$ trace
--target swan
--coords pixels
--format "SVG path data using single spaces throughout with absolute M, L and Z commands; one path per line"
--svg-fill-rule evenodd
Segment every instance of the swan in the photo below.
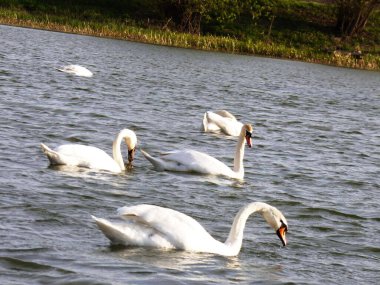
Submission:
M 108 155 L 107 153 L 100 149 L 92 146 L 88 146 L 77 144 L 68 144 L 62 145 L 53 150 L 41 142 L 41 147 L 43 151 L 47 156 L 52 166 L 53 165 L 62 165 L 75 166 L 100 170 L 105 170 L 118 173 L 126 169 L 125 167 L 120 147 L 122 139 L 124 139 L 128 149 L 128 167 L 131 168 L 137 142 L 136 134 L 132 130 L 124 129 L 119 132 L 114 141 L 112 146 L 113 158 Z
M 240 136 L 240 131 L 244 123 L 239 122 L 232 114 L 225 110 L 218 110 L 220 111 L 213 112 L 209 111 L 204 114 L 202 125 L 202 130 L 205 132 L 218 132 L 220 131 L 227 135 L 234 136 Z
M 79 76 L 88 77 L 92 77 L 93 75 L 93 73 L 91 71 L 84 67 L 79 65 L 69 65 L 58 68 L 56 69 L 59 71 L 61 71 L 66 73 L 73 74 Z
M 195 252 L 212 253 L 227 256 L 236 256 L 240 251 L 242 245 L 244 228 L 247 220 L 250 215 L 256 212 L 260 213 L 271 227 L 275 230 L 283 245 L 287 245 L 286 236 L 288 225 L 286 219 L 278 209 L 268 204 L 261 202 L 254 202 L 246 205 L 240 209 L 234 220 L 227 240 L 223 243 L 213 238 L 197 221 L 183 213 L 174 210 L 153 205 L 142 204 L 128 207 L 129 206 L 122 207 L 117 210 L 120 217 L 126 221 L 114 223 L 102 218 L 91 216 L 95 221 L 98 227 L 103 233 L 112 243 L 124 245 L 172 249 L 178 249 Z
M 241 127 L 240 135 L 237 143 L 234 160 L 234 167 L 232 169 L 222 162 L 207 154 L 193 150 L 178 150 L 165 153 L 158 157 L 153 157 L 145 151 L 141 150 L 143 154 L 153 165 L 156 169 L 161 171 L 166 170 L 170 171 L 191 172 L 214 175 L 221 175 L 237 179 L 243 179 L 244 175 L 244 169 L 243 162 L 245 141 L 250 148 L 252 145 L 251 140 L 253 128 L 249 123 Z

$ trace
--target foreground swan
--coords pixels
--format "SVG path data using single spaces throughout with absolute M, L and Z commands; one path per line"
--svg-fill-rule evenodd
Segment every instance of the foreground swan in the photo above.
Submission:
M 54 150 L 52 150 L 47 146 L 45 144 L 41 143 L 42 150 L 47 156 L 52 165 L 62 165 L 75 166 L 100 170 L 105 170 L 118 173 L 126 169 L 125 167 L 120 147 L 122 139 L 124 139 L 128 149 L 128 167 L 132 167 L 132 163 L 137 142 L 136 134 L 132 130 L 126 129 L 122 129 L 119 133 L 113 143 L 112 149 L 113 153 L 113 158 L 111 157 L 105 152 L 99 148 L 77 144 L 66 144 L 60 146 Z
M 251 125 L 247 124 L 242 126 L 236 148 L 234 160 L 234 167 L 232 169 L 222 162 L 204 153 L 192 150 L 182 150 L 167 152 L 156 158 L 142 150 L 141 151 L 146 158 L 151 162 L 156 169 L 162 171 L 162 170 L 186 172 L 191 172 L 214 175 L 221 175 L 237 179 L 243 179 L 244 175 L 244 169 L 243 162 L 245 141 L 250 148 L 252 146 L 251 141 L 253 127 Z
M 237 120 L 232 114 L 227 111 L 223 110 L 218 111 L 214 112 L 209 111 L 204 114 L 202 125 L 202 130 L 205 132 L 218 132 L 220 131 L 227 135 L 234 136 L 239 136 L 241 128 L 242 128 L 243 124 Z
M 82 66 L 78 65 L 68 65 L 57 69 L 58 70 L 67 73 L 79 76 L 88 77 L 92 77 L 93 75 L 93 73 L 86 68 Z
M 223 243 L 214 239 L 196 220 L 184 214 L 174 210 L 157 206 L 144 204 L 130 207 L 126 206 L 118 209 L 118 215 L 127 222 L 121 223 L 112 223 L 104 219 L 92 216 L 99 228 L 103 233 L 112 243 L 125 245 L 173 249 L 179 249 L 196 252 L 202 252 L 213 253 L 226 256 L 234 256 L 238 254 L 241 248 L 242 244 L 244 228 L 247 220 L 250 215 L 256 212 L 260 213 L 271 227 L 275 230 L 284 247 L 287 243 L 285 237 L 288 227 L 286 219 L 278 209 L 268 204 L 260 202 L 254 202 L 242 207 L 235 217 L 227 240 Z

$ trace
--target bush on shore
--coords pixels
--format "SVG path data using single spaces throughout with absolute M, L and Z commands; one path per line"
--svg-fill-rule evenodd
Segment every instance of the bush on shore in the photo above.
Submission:
M 287 2 L 286 11 L 278 8 L 276 20 L 270 24 L 270 32 L 268 28 L 268 22 L 262 21 L 259 25 L 253 26 L 245 24 L 243 20 L 241 25 L 232 24 L 220 25 L 210 24 L 202 34 L 186 33 L 181 31 L 170 25 L 170 21 L 149 20 L 142 18 L 138 21 L 135 16 L 130 16 L 131 12 L 116 10 L 112 7 L 107 8 L 98 4 L 103 1 L 62 1 L 48 0 L 42 1 L 30 0 L 26 1 L 10 0 L 5 1 L 0 8 L 0 24 L 20 26 L 64 32 L 122 39 L 162 45 L 235 53 L 248 54 L 296 60 L 362 69 L 380 70 L 379 40 L 380 12 L 376 11 L 368 24 L 368 30 L 362 38 L 343 39 L 335 37 L 332 31 L 333 19 L 331 8 L 318 3 L 290 0 L 282 0 Z M 305 19 L 306 15 L 310 18 Z

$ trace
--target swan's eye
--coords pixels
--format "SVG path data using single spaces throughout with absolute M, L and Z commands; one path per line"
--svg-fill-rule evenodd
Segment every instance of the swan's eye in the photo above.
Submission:
M 252 138 L 250 137 L 252 137 L 252 133 L 247 130 L 246 131 L 246 137 Z

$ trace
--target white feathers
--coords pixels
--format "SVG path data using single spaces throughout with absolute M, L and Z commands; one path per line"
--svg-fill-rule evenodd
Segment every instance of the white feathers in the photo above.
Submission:
M 207 154 L 193 150 L 177 150 L 164 153 L 156 157 L 154 157 L 145 151 L 141 150 L 143 154 L 152 164 L 157 170 L 161 171 L 165 170 L 169 171 L 190 172 L 213 175 L 220 175 L 237 179 L 243 179 L 244 175 L 244 168 L 243 164 L 244 152 L 244 148 L 247 141 L 250 148 L 251 146 L 251 139 L 252 125 L 242 125 L 240 129 L 240 133 L 238 141 L 236 145 L 234 159 L 234 167 L 230 168 L 225 164 L 217 159 Z
M 68 65 L 56 69 L 59 71 L 78 76 L 87 77 L 92 77 L 93 75 L 93 73 L 91 71 L 84 67 L 79 65 Z
M 41 142 L 41 147 L 43 152 L 48 158 L 51 165 L 62 165 L 82 167 L 91 169 L 102 170 L 118 173 L 126 169 L 125 167 L 120 147 L 123 138 L 127 146 L 129 159 L 130 165 L 133 159 L 133 155 L 137 142 L 136 134 L 131 130 L 127 129 L 123 129 L 117 135 L 113 143 L 112 149 L 113 157 L 109 156 L 106 152 L 96 147 L 77 144 L 68 144 L 62 145 L 53 150 Z
M 207 132 L 221 132 L 227 135 L 232 136 L 239 136 L 243 124 L 236 119 L 232 114 L 225 110 L 218 110 L 220 111 L 213 112 L 209 111 L 205 113 L 203 118 L 202 125 L 202 131 Z
M 151 205 L 143 204 L 129 207 L 127 206 L 118 209 L 118 215 L 125 221 L 116 223 L 92 216 L 99 228 L 103 233 L 112 243 L 130 246 L 136 246 L 162 248 L 171 249 L 169 248 L 179 249 L 196 252 L 205 252 L 218 254 L 228 256 L 233 256 L 238 254 L 241 248 L 245 224 L 250 215 L 257 212 L 263 215 L 270 226 L 276 230 L 286 222 L 286 220 L 279 210 L 267 204 L 259 202 L 255 202 L 246 205 L 240 209 L 235 218 L 231 228 L 230 233 L 225 243 L 215 240 L 197 221 L 183 213 L 167 208 Z

